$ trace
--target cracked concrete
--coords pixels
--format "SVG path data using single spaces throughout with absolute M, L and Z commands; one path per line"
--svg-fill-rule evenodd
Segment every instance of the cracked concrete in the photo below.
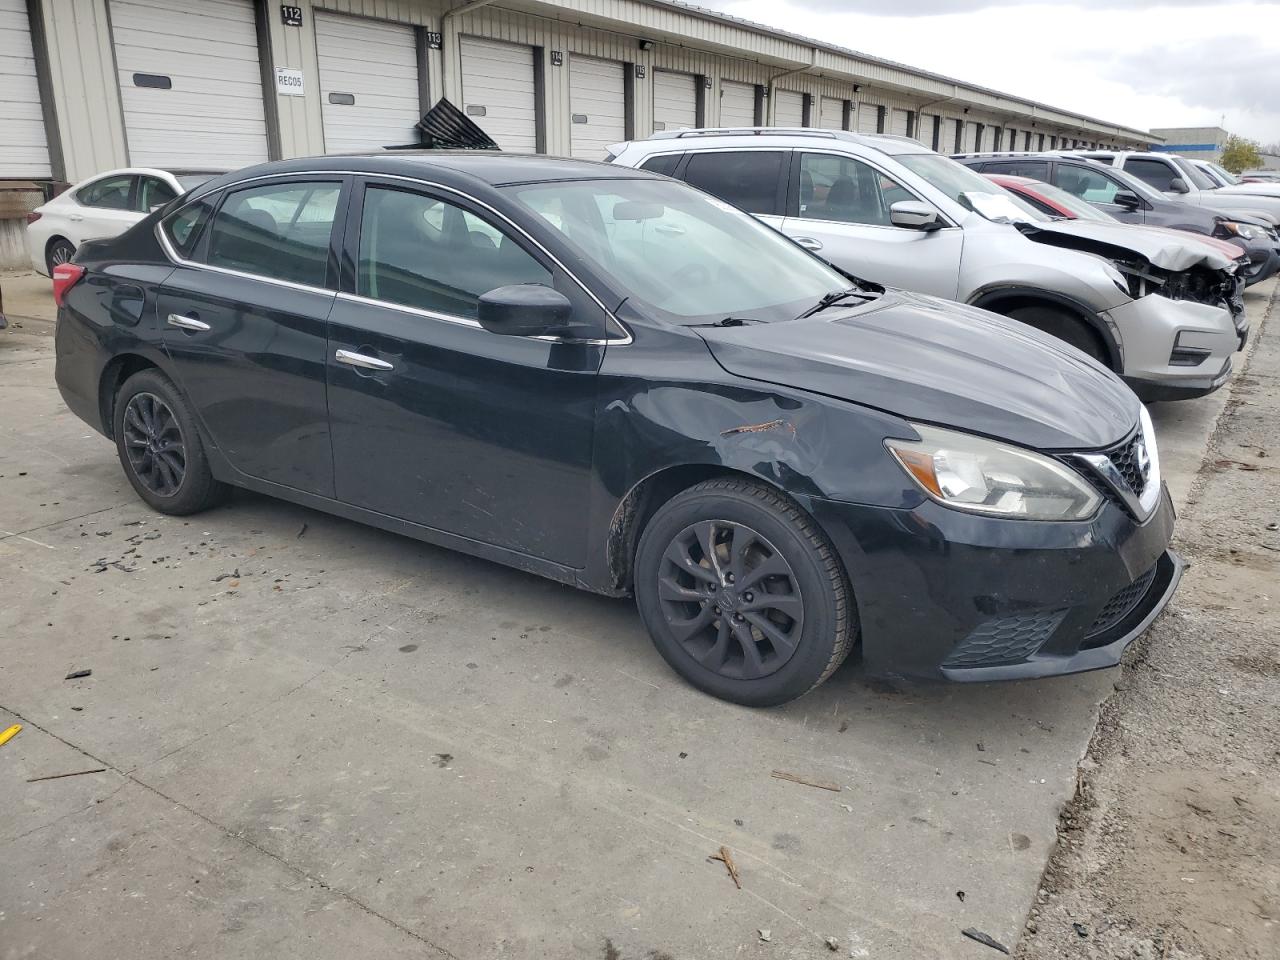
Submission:
M 0 336 L 0 531 L 0 624 L 0 725 L 17 715 L 27 728 L 0 751 L 0 957 L 384 957 L 604 957 L 608 947 L 627 960 L 662 951 L 679 958 L 830 956 L 823 938 L 836 936 L 845 955 L 921 960 L 988 955 L 959 931 L 974 926 L 1011 945 L 1017 940 L 1097 714 L 1113 673 L 1002 686 L 914 687 L 869 681 L 853 660 L 813 695 L 781 709 L 754 711 L 712 700 L 681 685 L 652 649 L 629 602 L 605 599 L 262 497 L 240 493 L 227 507 L 185 520 L 154 515 L 133 497 L 107 443 L 66 412 L 53 388 L 50 330 L 33 320 Z M 1169 483 L 1181 503 L 1226 396 L 1154 408 Z M 707 856 L 728 845 L 743 877 L 741 892 Z M 774 768 L 842 785 L 839 794 L 771 778 Z M 26 779 L 93 763 L 107 773 L 28 784 Z M 62 680 L 74 668 L 92 668 L 88 679 Z

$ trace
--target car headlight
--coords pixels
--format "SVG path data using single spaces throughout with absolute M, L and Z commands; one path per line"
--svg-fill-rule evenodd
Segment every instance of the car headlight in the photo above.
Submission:
M 1061 521 L 1086 519 L 1095 513 L 1102 499 L 1083 477 L 1061 462 L 1031 451 L 969 434 L 912 423 L 921 440 L 915 442 L 889 438 L 884 443 L 912 480 L 932 498 L 950 508 L 1016 519 Z
M 1258 236 L 1257 229 L 1253 226 L 1248 224 L 1232 221 L 1222 221 L 1220 225 L 1228 236 L 1237 236 L 1243 239 L 1252 240 Z
M 1127 295 L 1133 296 L 1126 276 L 1111 263 L 1104 263 L 1103 266 L 1105 273 L 1120 290 Z

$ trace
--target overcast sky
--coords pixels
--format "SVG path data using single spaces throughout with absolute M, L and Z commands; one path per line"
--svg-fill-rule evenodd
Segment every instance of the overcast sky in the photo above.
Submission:
M 693 0 L 702 5 L 864 52 L 1137 128 L 1220 125 L 1229 130 L 1268 143 L 1280 140 L 1280 0 L 1216 5 L 1198 0 L 1081 0 L 1028 4 L 1002 0 Z

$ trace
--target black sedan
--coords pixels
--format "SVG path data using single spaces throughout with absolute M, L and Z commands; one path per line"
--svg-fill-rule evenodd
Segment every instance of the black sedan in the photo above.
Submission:
M 689 682 L 717 696 L 754 706 L 783 703 L 822 683 L 858 643 L 870 672 L 961 680 L 1031 677 L 1110 666 L 1171 598 L 1182 568 L 1168 548 L 1173 522 L 1149 418 L 1125 384 L 1078 352 L 1029 328 L 978 309 L 858 283 L 731 206 L 675 181 L 622 167 L 540 157 L 434 153 L 305 159 L 258 166 L 208 182 L 113 240 L 88 243 L 57 274 L 57 383 L 69 408 L 114 442 L 137 495 L 160 512 L 185 515 L 217 504 L 232 486 L 245 487 L 610 595 L 633 594 L 658 651 Z

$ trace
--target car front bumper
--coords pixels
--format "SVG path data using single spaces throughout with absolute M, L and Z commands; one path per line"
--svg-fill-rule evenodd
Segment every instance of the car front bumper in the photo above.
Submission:
M 852 584 L 859 619 L 863 660 L 870 674 L 965 682 L 1038 677 L 1087 671 L 1115 665 L 1130 642 L 1139 637 L 1170 600 L 1182 575 L 1183 563 L 1169 548 L 1175 512 L 1165 489 L 1153 514 L 1140 524 L 1115 502 L 1107 501 L 1090 521 L 1046 522 L 999 519 L 962 512 L 927 501 L 910 511 L 823 501 L 812 508 L 839 550 Z
M 1123 355 L 1123 377 L 1144 400 L 1180 399 L 1201 396 L 1217 389 L 1225 382 L 1230 372 L 1231 355 L 1241 346 L 1240 334 L 1229 310 L 1222 307 L 1185 300 L 1176 300 L 1152 294 L 1123 304 L 1108 311 L 1107 316 L 1121 336 Z M 1197 362 L 1185 363 L 1188 353 Z M 1176 362 L 1180 354 L 1184 362 Z

